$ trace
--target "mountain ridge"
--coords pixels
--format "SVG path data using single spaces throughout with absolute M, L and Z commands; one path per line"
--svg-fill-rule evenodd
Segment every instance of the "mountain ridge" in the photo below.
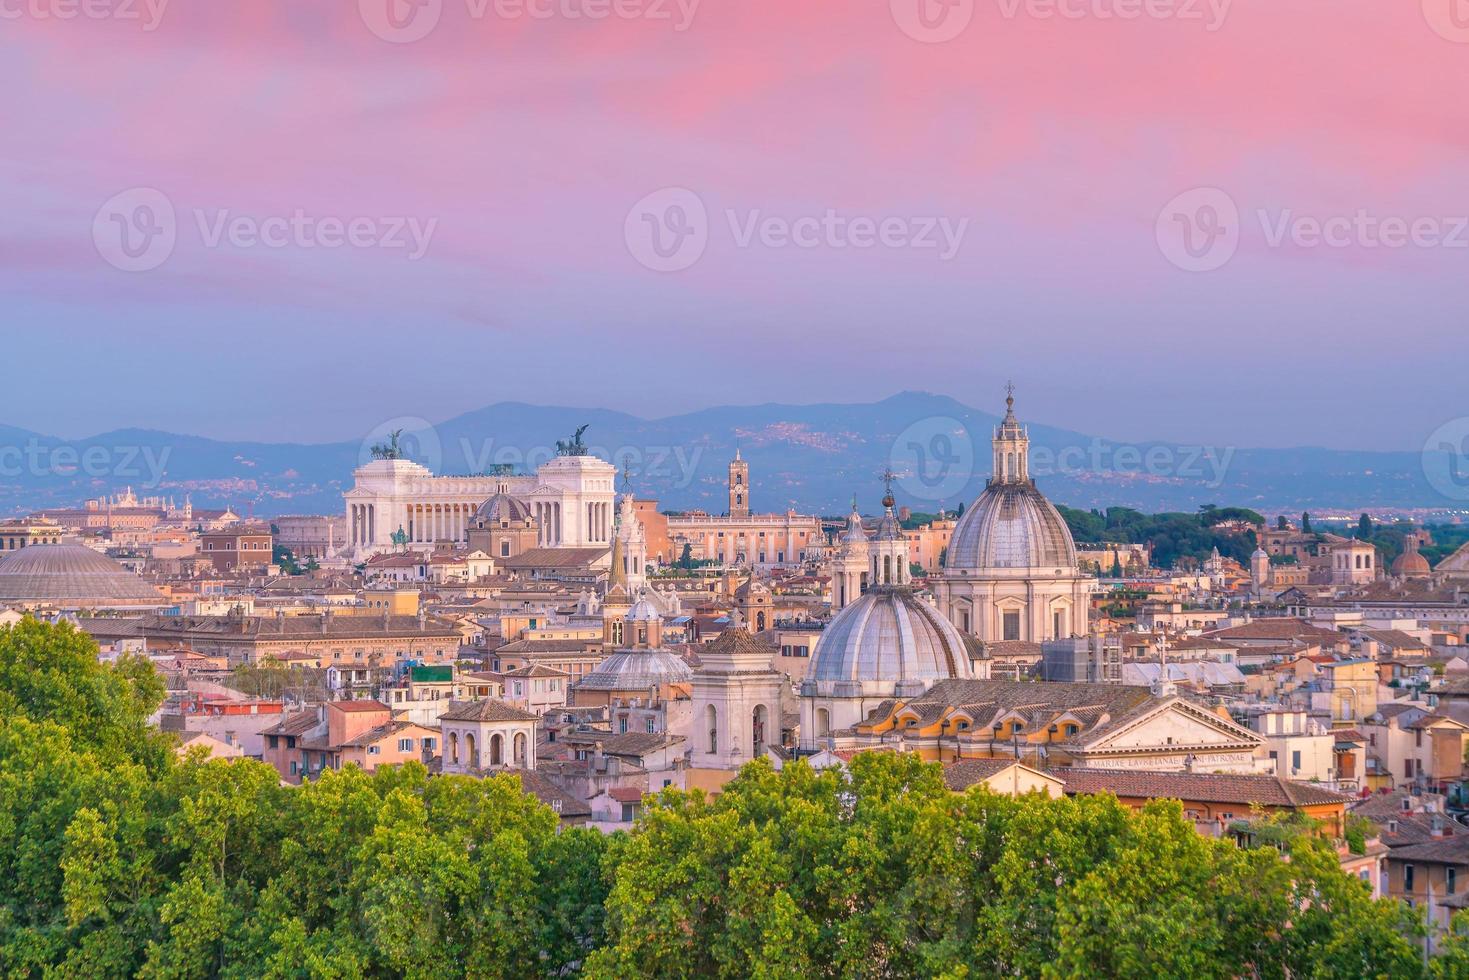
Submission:
M 353 469 L 398 428 L 410 455 L 440 474 L 468 474 L 505 464 L 525 472 L 549 458 L 578 425 L 589 424 L 584 440 L 594 453 L 627 466 L 636 493 L 657 496 L 666 509 L 724 510 L 726 464 L 737 448 L 750 463 L 753 498 L 759 509 L 843 513 L 855 491 L 867 512 L 877 509 L 883 469 L 893 470 L 898 501 L 928 512 L 974 499 L 989 473 L 990 431 L 1001 417 L 940 394 L 906 390 L 873 402 L 717 406 L 651 419 L 609 409 L 497 401 L 433 424 L 407 415 L 381 423 L 357 441 L 287 442 L 219 439 L 130 426 L 71 441 L 0 424 L 0 513 L 10 515 L 69 506 L 131 486 L 139 493 L 252 506 L 262 517 L 291 512 L 338 512 Z M 1077 507 L 1129 506 L 1144 510 L 1187 509 L 1214 502 L 1289 513 L 1308 508 L 1418 509 L 1456 506 L 1427 480 L 1422 453 L 1305 448 L 1273 449 L 1192 446 L 1160 440 L 1118 441 L 1048 424 L 1029 423 L 1034 477 L 1051 499 Z

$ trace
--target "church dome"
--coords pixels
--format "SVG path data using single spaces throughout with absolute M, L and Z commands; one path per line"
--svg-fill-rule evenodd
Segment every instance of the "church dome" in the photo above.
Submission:
M 520 522 L 529 523 L 531 519 L 530 508 L 522 501 L 504 492 L 494 495 L 481 504 L 475 514 L 475 520 L 499 524 L 503 522 L 515 523 Z
M 0 601 L 44 602 L 102 607 L 137 606 L 163 606 L 165 598 L 148 583 L 116 562 L 82 545 L 58 544 L 30 546 L 17 551 L 0 561 Z
M 683 658 L 666 649 L 623 649 L 615 652 L 575 683 L 576 690 L 607 692 L 644 692 L 655 687 L 661 688 L 673 684 L 687 684 L 693 681 L 693 670 Z
M 1427 560 L 1416 550 L 1406 550 L 1392 564 L 1390 570 L 1392 575 L 1399 577 L 1425 577 L 1431 575 L 1431 568 Z
M 837 685 L 836 695 L 843 694 L 844 683 L 897 685 L 909 689 L 896 692 L 905 695 L 920 693 L 939 680 L 971 677 L 967 645 L 957 630 L 935 607 L 915 597 L 909 589 L 896 587 L 874 587 L 839 612 L 819 636 L 805 680 L 820 686 L 825 682 Z
M 1069 529 L 1058 511 L 1031 483 L 1006 482 L 991 484 L 962 516 L 954 529 L 947 552 L 945 568 L 953 570 L 1017 569 L 1050 567 L 1069 572 L 1076 568 L 1075 545 Z

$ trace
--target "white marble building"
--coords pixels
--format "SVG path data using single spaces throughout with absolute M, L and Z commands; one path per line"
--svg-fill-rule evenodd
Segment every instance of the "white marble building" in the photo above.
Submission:
M 589 455 L 558 456 L 541 465 L 533 476 L 438 476 L 420 464 L 401 458 L 374 459 L 354 471 L 354 487 L 344 493 L 348 534 L 347 554 L 354 562 L 394 548 L 393 534 L 402 529 L 409 548 L 422 550 L 440 543 L 461 545 L 467 542 L 467 531 L 479 505 L 499 492 L 522 500 L 538 522 L 540 547 L 610 547 L 615 522 L 614 465 Z

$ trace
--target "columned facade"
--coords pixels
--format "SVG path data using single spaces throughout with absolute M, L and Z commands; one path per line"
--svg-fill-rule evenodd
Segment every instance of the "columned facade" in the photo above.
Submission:
M 437 544 L 465 545 L 479 506 L 496 494 L 509 494 L 524 503 L 535 520 L 538 547 L 589 547 L 610 544 L 612 535 L 615 467 L 592 456 L 561 456 L 544 463 L 533 476 L 439 477 L 419 464 L 403 459 L 376 459 L 354 471 L 354 487 L 344 494 L 348 529 L 348 555 L 356 561 L 394 548 L 394 535 L 401 530 L 409 548 L 427 549 Z

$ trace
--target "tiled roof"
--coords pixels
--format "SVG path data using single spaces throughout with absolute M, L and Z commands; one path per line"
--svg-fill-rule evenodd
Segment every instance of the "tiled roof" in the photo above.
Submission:
M 608 548 L 536 548 L 528 549 L 513 557 L 504 560 L 503 564 L 508 569 L 549 568 L 581 568 L 589 565 L 608 553 Z
M 1267 618 L 1253 621 L 1239 626 L 1229 627 L 1206 634 L 1207 638 L 1228 640 L 1249 639 L 1297 639 L 1336 643 L 1345 639 L 1345 635 L 1335 631 L 1322 629 L 1300 619 L 1290 618 Z
M 612 787 L 606 791 L 608 796 L 615 801 L 625 803 L 636 803 L 641 802 L 645 792 L 637 787 Z
M 420 728 L 417 724 L 406 721 L 391 721 L 359 734 L 342 742 L 338 747 L 345 748 L 369 746 L 409 728 Z
M 484 699 L 476 701 L 453 701 L 440 715 L 440 721 L 522 722 L 540 722 L 540 716 L 520 709 L 501 701 L 493 699 Z
M 1465 865 L 1469 865 L 1469 835 L 1457 835 L 1452 837 L 1434 839 L 1426 842 L 1394 848 L 1389 852 L 1389 860 Z
M 943 775 L 947 786 L 952 790 L 961 791 L 990 778 L 1018 764 L 1014 759 L 978 759 L 976 760 L 964 760 L 945 767 Z
M 389 706 L 375 700 L 345 700 L 329 702 L 329 706 L 345 712 L 389 711 Z
M 1226 803 L 1294 808 L 1314 804 L 1347 803 L 1352 798 L 1323 788 L 1270 775 L 1238 774 L 1215 774 L 1072 768 L 1050 770 L 1050 774 L 1064 781 L 1066 794 L 1112 793 L 1120 797 Z
M 308 710 L 289 713 L 278 724 L 262 731 L 262 735 L 300 736 L 306 734 L 323 723 L 315 711 Z
M 540 801 L 553 808 L 563 819 L 590 817 L 592 810 L 586 803 L 566 792 L 553 782 L 533 770 L 518 770 L 522 788 L 527 793 L 537 797 Z

